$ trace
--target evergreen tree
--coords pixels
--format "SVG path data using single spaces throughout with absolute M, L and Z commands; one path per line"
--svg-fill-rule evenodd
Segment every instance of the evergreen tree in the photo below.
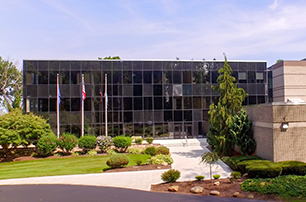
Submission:
M 234 118 L 230 131 L 232 135 L 236 137 L 236 145 L 240 147 L 241 153 L 244 155 L 250 155 L 254 153 L 257 145 L 255 140 L 253 137 L 252 123 L 249 119 L 247 115 L 245 110 L 240 110 L 234 117 Z
M 231 154 L 236 141 L 235 136 L 230 132 L 230 128 L 232 124 L 234 115 L 242 109 L 242 103 L 247 96 L 248 96 L 243 89 L 237 87 L 237 84 L 233 83 L 237 80 L 232 76 L 232 70 L 227 61 L 226 55 L 224 65 L 219 71 L 219 76 L 217 80 L 218 86 L 212 86 L 213 90 L 217 92 L 220 96 L 217 105 L 213 104 L 210 105 L 209 116 L 210 114 L 209 124 L 210 122 L 210 128 L 208 134 L 207 133 L 208 142 L 213 149 L 221 156 Z

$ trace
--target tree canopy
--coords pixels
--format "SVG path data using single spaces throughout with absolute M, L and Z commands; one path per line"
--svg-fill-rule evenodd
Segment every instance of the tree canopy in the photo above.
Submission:
M 21 104 L 22 90 L 23 89 L 22 82 L 22 71 L 17 68 L 13 63 L 0 57 L 0 93 L 2 105 L 9 110 L 10 112 L 12 108 L 17 108 L 21 109 L 22 108 Z
M 119 60 L 122 59 L 118 56 L 112 56 L 114 57 L 109 56 L 108 57 L 104 57 L 103 60 Z M 97 58 L 100 60 L 102 60 L 102 58 L 100 57 Z
M 231 137 L 230 128 L 232 124 L 233 118 L 236 113 L 242 109 L 242 104 L 245 98 L 248 96 L 243 89 L 237 87 L 237 84 L 233 83 L 237 80 L 232 76 L 232 70 L 227 61 L 226 55 L 224 65 L 219 71 L 219 76 L 217 80 L 218 86 L 212 86 L 213 90 L 217 92 L 220 96 L 217 105 L 211 103 L 209 113 L 210 117 L 209 121 L 210 125 L 209 131 L 207 135 L 208 138 L 208 142 L 220 156 L 231 154 L 232 151 L 235 144 L 235 137 Z

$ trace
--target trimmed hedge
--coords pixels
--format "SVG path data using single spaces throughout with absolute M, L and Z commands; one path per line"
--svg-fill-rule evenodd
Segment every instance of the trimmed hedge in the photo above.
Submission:
M 297 161 L 284 161 L 276 163 L 282 167 L 282 175 L 306 175 L 306 163 Z
M 263 159 L 255 155 L 250 155 L 252 156 L 244 156 L 228 157 L 222 157 L 222 159 L 221 160 L 229 166 L 232 170 L 236 171 L 240 171 L 240 170 L 237 165 L 239 162 L 253 160 L 261 160 Z
M 242 174 L 247 172 L 247 168 L 246 167 L 251 165 L 253 164 L 268 163 L 272 163 L 271 161 L 267 160 L 246 160 L 248 161 L 244 161 L 240 162 L 236 165 L 238 169 Z
M 271 162 L 264 162 L 260 163 L 255 163 L 251 164 L 248 166 L 246 168 L 248 175 L 251 178 L 272 178 L 280 176 L 282 171 L 282 167 L 279 165 L 275 163 Z

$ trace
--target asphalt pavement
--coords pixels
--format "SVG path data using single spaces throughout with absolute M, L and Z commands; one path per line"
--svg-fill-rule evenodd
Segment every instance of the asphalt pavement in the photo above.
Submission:
M 101 202 L 171 202 L 244 202 L 259 202 L 261 201 L 247 199 L 225 198 L 214 196 L 208 196 L 188 195 L 173 193 L 159 193 L 144 191 L 127 189 L 106 187 L 90 186 L 62 185 L 15 185 L 13 186 L 0 186 L 0 201 L 7 202 Z

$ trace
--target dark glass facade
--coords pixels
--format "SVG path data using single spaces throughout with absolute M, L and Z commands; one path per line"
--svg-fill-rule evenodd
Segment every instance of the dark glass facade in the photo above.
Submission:
M 218 95 L 211 89 L 211 85 L 216 85 L 218 76 L 218 70 L 224 66 L 222 61 L 177 61 L 121 60 L 73 61 L 62 61 L 24 60 L 24 111 L 39 114 L 48 119 L 53 131 L 56 132 L 56 74 L 60 75 L 61 102 L 60 107 L 60 133 L 67 131 L 80 136 L 81 124 L 81 75 L 84 74 L 87 97 L 84 102 L 85 118 L 85 134 L 104 134 L 105 118 L 104 97 L 101 101 L 100 90 L 104 96 L 105 83 L 103 75 L 107 74 L 108 109 L 108 133 L 113 136 L 120 135 L 152 136 L 156 138 L 182 138 L 186 136 L 192 138 L 203 137 L 208 129 L 208 111 L 210 103 L 218 103 Z M 268 101 L 266 62 L 229 62 L 238 86 L 244 89 L 249 95 L 245 101 L 244 105 L 264 103 Z

